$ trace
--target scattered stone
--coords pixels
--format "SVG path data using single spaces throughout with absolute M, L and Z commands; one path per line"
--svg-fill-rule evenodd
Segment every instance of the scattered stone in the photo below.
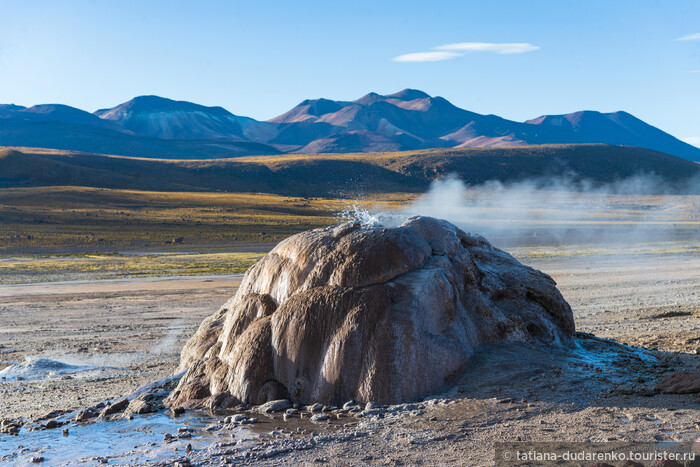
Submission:
M 379 409 L 383 407 L 382 404 L 381 404 L 374 402 L 368 402 L 365 406 L 365 410 L 368 410 Z
M 105 417 L 117 413 L 121 412 L 128 407 L 129 403 L 129 399 L 123 398 L 111 404 L 106 406 L 100 413 L 100 417 Z
M 239 423 L 245 420 L 246 420 L 246 416 L 242 414 L 237 414 L 235 415 L 226 417 L 224 421 L 227 424 L 235 423 Z
M 328 414 L 322 413 L 315 413 L 311 418 L 312 421 L 324 421 L 329 420 L 330 416 Z
M 319 403 L 315 403 L 311 405 L 309 405 L 306 409 L 307 411 L 313 413 L 322 412 L 323 410 L 323 405 Z
M 43 463 L 45 460 L 45 458 L 41 456 L 33 456 L 35 457 L 31 457 L 30 462 L 33 463 Z
M 261 405 L 256 410 L 261 413 L 267 413 L 280 412 L 288 409 L 292 407 L 292 403 L 287 399 L 280 399 L 267 402 Z
M 58 427 L 59 425 L 59 423 L 55 420 L 50 420 L 44 424 L 44 428 L 49 429 L 53 429 Z
M 74 419 L 77 422 L 85 422 L 98 416 L 101 413 L 97 409 L 90 407 L 83 409 L 79 410 Z
M 125 414 L 129 415 L 132 414 L 144 414 L 157 412 L 157 408 L 155 407 L 149 402 L 141 398 L 138 398 L 131 401 L 128 406 L 125 410 Z

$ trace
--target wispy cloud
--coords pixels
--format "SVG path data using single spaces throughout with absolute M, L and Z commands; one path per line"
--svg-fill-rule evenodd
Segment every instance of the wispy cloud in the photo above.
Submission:
M 700 33 L 693 33 L 695 34 L 691 34 L 680 37 L 675 40 L 682 41 L 689 41 L 700 40 Z
M 399 62 L 434 62 L 448 60 L 462 55 L 454 52 L 440 51 L 433 51 L 431 52 L 424 52 L 404 54 L 393 58 L 394 61 Z
M 692 71 L 690 72 L 692 73 L 700 73 L 700 70 L 694 70 Z
M 464 42 L 462 43 L 454 43 L 433 47 L 432 51 L 404 54 L 393 58 L 393 61 L 400 62 L 434 62 L 447 60 L 462 56 L 466 53 L 475 52 L 479 52 L 492 53 L 504 55 L 519 54 L 535 51 L 540 47 L 527 43 L 494 43 L 472 42 Z
M 689 137 L 685 138 L 682 138 L 682 141 L 697 147 L 700 147 L 700 137 Z
M 535 51 L 539 49 L 539 47 L 528 43 L 493 43 L 471 42 L 465 42 L 459 43 L 448 44 L 436 47 L 435 50 L 457 51 L 472 52 L 484 52 L 500 54 L 520 54 Z

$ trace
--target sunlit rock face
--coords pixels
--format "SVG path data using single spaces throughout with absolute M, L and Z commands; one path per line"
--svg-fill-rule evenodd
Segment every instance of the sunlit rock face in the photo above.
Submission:
M 284 240 L 247 272 L 236 295 L 217 313 L 204 321 L 182 351 L 180 370 L 189 370 L 169 399 L 170 406 L 224 408 L 243 403 L 258 404 L 285 397 L 300 403 L 339 404 L 350 399 L 388 403 L 413 400 L 440 390 L 452 377 L 468 369 L 469 359 L 479 346 L 495 343 L 522 343 L 538 345 L 567 345 L 575 329 L 571 310 L 548 275 L 523 265 L 479 236 L 467 234 L 448 222 L 425 217 L 412 217 L 397 229 L 347 223 L 335 227 L 304 232 Z

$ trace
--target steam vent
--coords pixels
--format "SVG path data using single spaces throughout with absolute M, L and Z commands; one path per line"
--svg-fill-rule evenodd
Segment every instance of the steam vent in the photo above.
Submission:
M 479 346 L 495 343 L 520 343 L 538 345 L 567 345 L 574 332 L 573 312 L 548 275 L 524 265 L 479 236 L 467 234 L 448 222 L 426 217 L 412 217 L 397 229 L 348 223 L 328 228 L 304 232 L 284 240 L 247 272 L 236 295 L 215 314 L 204 321 L 182 351 L 180 370 L 189 369 L 168 401 L 169 406 L 221 409 L 244 403 L 257 404 L 286 397 L 301 404 L 315 403 L 340 404 L 351 399 L 363 402 L 395 403 L 414 400 L 443 389 L 451 377 L 468 369 L 469 360 Z

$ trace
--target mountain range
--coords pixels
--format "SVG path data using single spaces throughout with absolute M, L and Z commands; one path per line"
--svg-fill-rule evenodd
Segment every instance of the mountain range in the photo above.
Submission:
M 584 111 L 563 115 L 545 115 L 522 123 L 491 115 L 484 115 L 458 108 L 442 97 L 433 97 L 419 90 L 406 89 L 397 93 L 386 95 L 370 93 L 354 101 L 319 99 L 306 100 L 284 114 L 266 121 L 235 115 L 221 107 L 211 107 L 154 96 L 141 96 L 112 108 L 99 110 L 93 113 L 60 104 L 39 105 L 28 108 L 10 104 L 0 105 L 0 145 L 48 148 L 130 156 L 181 159 L 199 159 L 285 153 L 326 153 L 383 152 L 438 148 L 502 147 L 547 144 L 569 144 L 598 143 L 646 148 L 700 162 L 700 148 L 687 144 L 623 111 L 608 113 Z

